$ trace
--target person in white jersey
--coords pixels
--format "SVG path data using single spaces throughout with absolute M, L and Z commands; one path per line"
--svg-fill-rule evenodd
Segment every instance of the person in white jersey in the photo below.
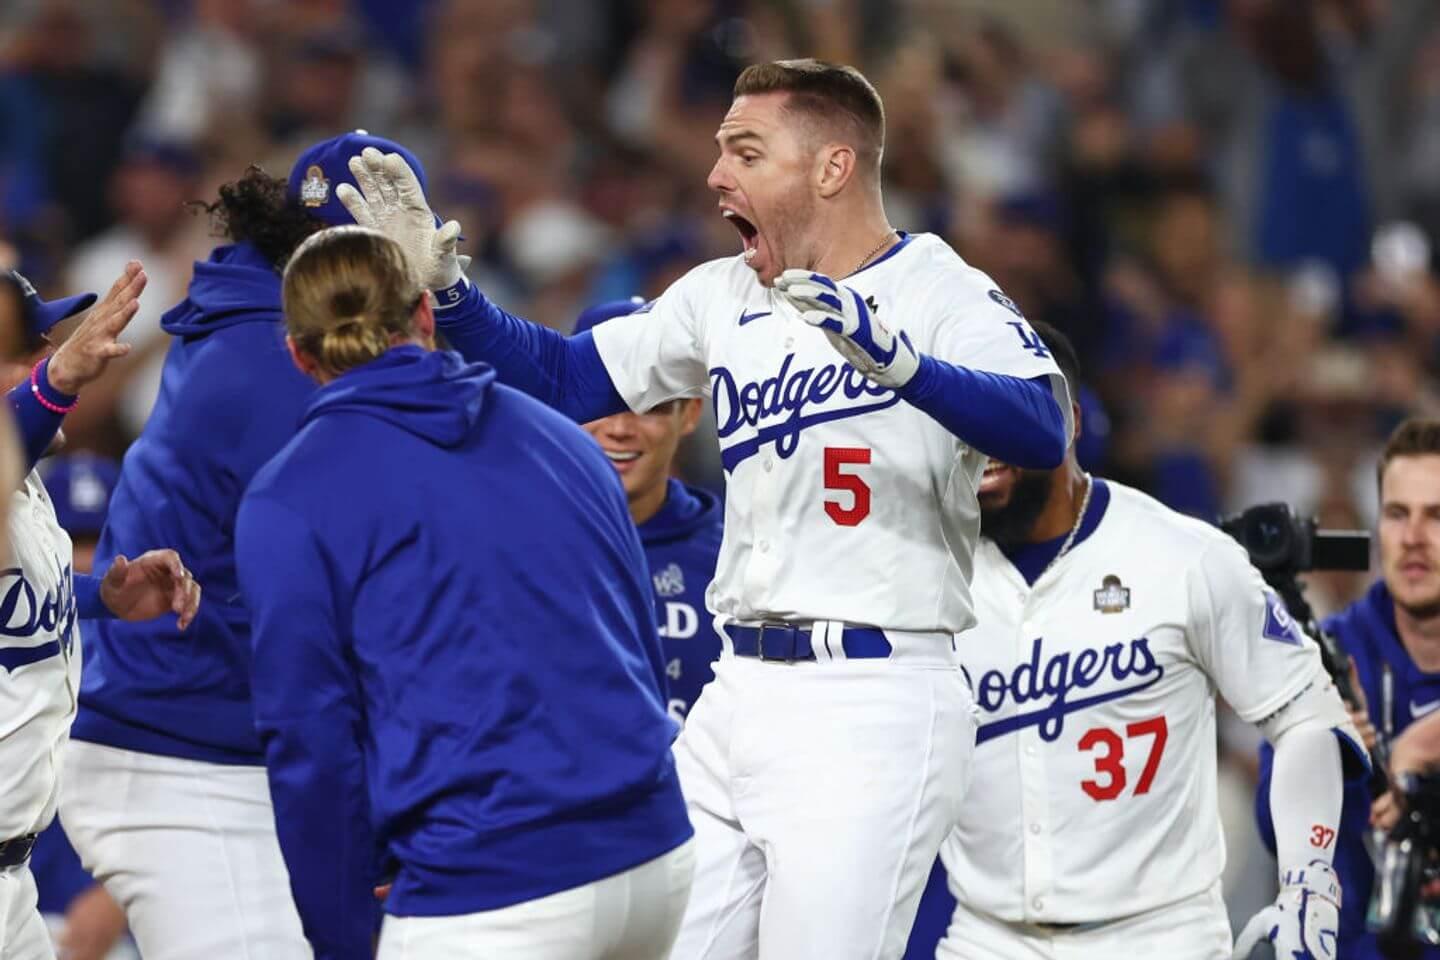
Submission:
M 146 619 L 174 611 L 183 629 L 193 617 L 200 600 L 199 589 L 174 550 L 150 550 L 130 560 L 121 556 L 96 576 L 73 575 L 71 541 L 59 522 L 34 462 L 53 444 L 63 414 L 74 405 L 76 394 L 130 348 L 116 339 L 134 314 L 147 278 L 138 262 L 131 262 L 102 301 L 89 294 L 45 302 L 24 277 L 12 272 L 5 281 L 20 292 L 24 342 L 18 354 L 0 357 L 0 381 L 15 384 L 6 397 L 20 430 L 24 479 L 3 494 L 10 500 L 6 532 L 10 555 L 0 567 L 0 956 L 8 960 L 52 960 L 55 955 L 48 929 L 37 908 L 37 890 L 27 862 L 37 836 L 55 817 L 59 785 L 56 770 L 75 712 L 81 660 L 77 622 L 80 618 Z M 55 326 L 95 304 L 53 354 L 49 349 Z
M 727 487 L 723 544 L 706 602 L 724 639 L 714 676 L 675 749 L 696 836 L 697 872 L 675 959 L 755 957 L 838 960 L 899 957 L 933 858 L 960 809 L 974 733 L 973 703 L 957 666 L 953 637 L 974 623 L 968 582 L 979 520 L 975 492 L 987 453 L 1042 469 L 1061 462 L 1071 406 L 1063 377 L 1007 296 L 934 235 L 899 235 L 885 219 L 880 187 L 884 110 L 872 86 L 853 68 L 806 60 L 752 65 L 738 78 L 733 104 L 717 134 L 719 158 L 707 181 L 740 237 L 741 254 L 696 266 L 645 309 L 570 338 L 508 315 L 464 281 L 455 253 L 458 223 L 436 226 L 422 192 L 401 158 L 367 150 L 351 162 L 359 188 L 336 189 L 356 220 L 397 238 L 436 297 L 438 326 L 467 358 L 492 363 L 503 382 L 529 392 L 582 422 L 704 393 L 713 397 Z
M 1230 957 L 1233 945 L 1219 886 L 1224 857 L 1216 795 L 1216 692 L 1275 747 L 1275 781 L 1271 796 L 1282 890 L 1277 900 L 1249 922 L 1233 950 L 1246 958 L 1257 941 L 1269 940 L 1283 960 L 1334 958 L 1340 888 L 1331 866 L 1346 765 L 1355 776 L 1366 768 L 1359 737 L 1317 653 L 1237 543 L 1216 528 L 1173 511 L 1135 489 L 1081 472 L 1072 447 L 1062 467 L 1030 471 L 991 461 L 979 489 L 982 529 L 972 586 L 979 626 L 960 638 L 962 662 L 981 712 L 970 790 L 941 855 L 957 905 L 936 957 L 999 960 L 1112 960 L 1124 956 L 1198 960 Z M 1077 390 L 1075 352 L 1060 333 L 1035 324 Z

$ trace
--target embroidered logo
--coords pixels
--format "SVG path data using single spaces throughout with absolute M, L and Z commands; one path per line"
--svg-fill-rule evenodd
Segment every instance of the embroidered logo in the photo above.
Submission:
M 1093 599 L 1094 609 L 1104 614 L 1119 613 L 1130 607 L 1130 589 L 1124 586 L 1117 575 L 1111 574 L 1104 577 L 1100 589 L 1093 592 Z
M 750 313 L 742 312 L 738 321 L 738 326 L 744 326 L 752 321 L 763 317 L 772 315 L 773 311 L 766 310 Z
M 876 314 L 880 310 L 877 300 L 873 295 L 865 297 L 864 302 L 871 312 L 872 314 Z
M 993 670 L 982 673 L 973 685 L 978 706 L 988 714 L 999 713 L 1009 700 L 1015 704 L 1017 713 L 979 726 L 977 744 L 1034 725 L 1045 742 L 1055 742 L 1063 732 L 1066 716 L 1144 690 L 1159 681 L 1166 672 L 1150 650 L 1148 638 L 1142 637 L 1126 644 L 1116 643 L 1097 649 L 1088 648 L 1045 655 L 1042 638 L 1034 639 L 1030 658 L 1010 671 Z M 1072 699 L 1073 695 L 1099 686 L 1100 691 Z M 1018 713 L 1019 708 L 1035 703 L 1037 708 Z
M 1277 595 L 1266 590 L 1266 615 L 1262 633 L 1264 637 L 1281 643 L 1298 646 L 1304 644 L 1304 635 Z
M 311 164 L 307 169 L 299 191 L 299 197 L 303 205 L 310 208 L 316 208 L 322 206 L 328 201 L 330 193 L 330 182 L 325 176 L 320 166 Z
M 1018 317 L 1024 319 L 1023 313 L 1012 299 L 998 289 L 993 289 L 988 292 L 989 296 L 994 302 L 1008 310 Z
M 662 597 L 674 597 L 683 594 L 685 588 L 682 569 L 677 564 L 672 562 L 663 569 L 653 575 L 652 578 L 657 594 Z

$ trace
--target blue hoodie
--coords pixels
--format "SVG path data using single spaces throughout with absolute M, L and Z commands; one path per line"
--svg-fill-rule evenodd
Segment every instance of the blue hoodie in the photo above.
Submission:
M 531 900 L 621 872 L 672 850 L 692 835 L 669 748 L 677 727 L 664 713 L 662 659 L 641 547 L 615 472 L 594 441 L 554 410 L 495 382 L 491 368 L 406 345 L 339 377 L 318 391 L 295 438 L 254 478 L 237 517 L 237 564 L 253 623 L 253 690 L 279 835 L 301 920 L 319 959 L 369 956 L 375 854 L 398 869 L 384 909 L 398 916 L 462 915 Z
M 1387 664 L 1392 674 L 1393 692 L 1389 721 L 1396 736 L 1440 700 L 1440 675 L 1420 672 L 1405 649 L 1396 629 L 1393 600 L 1383 580 L 1376 582 L 1362 598 L 1324 621 L 1323 627 L 1335 636 L 1355 664 L 1372 723 L 1378 732 L 1386 728 L 1383 676 Z M 1367 931 L 1366 920 L 1375 880 L 1374 865 L 1365 846 L 1371 803 L 1366 777 L 1347 778 L 1341 820 L 1335 846 L 1334 867 L 1341 883 L 1342 899 L 1337 956 L 1350 960 L 1382 960 L 1376 937 Z M 1263 841 L 1273 854 L 1275 848 L 1269 801 L 1269 788 L 1274 752 L 1267 743 L 1260 750 L 1261 769 L 1257 797 L 1257 817 Z M 1426 946 L 1417 956 L 1429 960 L 1440 960 L 1440 948 Z
M 161 325 L 174 338 L 165 362 L 158 401 L 141 435 L 126 454 L 95 559 L 96 570 L 105 570 L 117 553 L 133 557 L 149 549 L 171 547 L 178 551 L 204 590 L 198 618 L 183 635 L 172 617 L 136 623 L 115 620 L 82 622 L 85 658 L 78 712 L 72 737 L 136 751 L 214 762 L 259 765 L 262 761 L 249 698 L 249 633 L 247 613 L 240 600 L 233 558 L 233 523 L 241 495 L 256 471 L 292 437 L 315 385 L 295 369 L 284 346 L 278 271 L 252 246 L 241 244 L 216 248 L 208 262 L 196 264 L 187 298 L 164 314 Z
M 705 607 L 705 591 L 714 576 L 723 532 L 723 506 L 715 494 L 669 479 L 665 501 L 658 512 L 638 527 L 655 592 L 656 609 L 666 664 L 670 715 L 682 721 L 705 684 L 713 678 L 713 662 L 718 659 L 722 644 Z

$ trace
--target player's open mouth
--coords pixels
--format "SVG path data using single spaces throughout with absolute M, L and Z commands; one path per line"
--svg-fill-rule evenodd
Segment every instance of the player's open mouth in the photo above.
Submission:
M 636 451 L 613 451 L 608 449 L 604 451 L 606 456 L 613 462 L 630 462 L 639 458 L 641 454 Z
M 722 214 L 737 230 L 742 241 L 743 255 L 747 263 L 753 259 L 758 249 L 758 228 L 747 219 L 735 211 L 727 208 L 722 208 Z
M 1014 473 L 1014 467 L 993 460 L 989 460 L 983 472 L 977 493 L 988 493 L 993 491 L 1012 480 Z

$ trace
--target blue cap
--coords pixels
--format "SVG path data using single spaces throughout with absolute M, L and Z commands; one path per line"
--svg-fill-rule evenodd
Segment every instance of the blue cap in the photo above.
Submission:
M 577 317 L 573 331 L 573 335 L 579 335 L 612 318 L 629 315 L 638 312 L 647 303 L 642 297 L 634 296 L 630 298 L 603 302 L 588 307 Z
M 52 458 L 44 469 L 44 480 L 60 526 L 73 536 L 98 536 L 104 525 L 109 502 L 119 477 L 119 463 L 90 453 L 76 453 Z
M 384 153 L 398 153 L 414 172 L 422 188 L 428 193 L 426 174 L 418 158 L 406 148 L 388 139 L 371 135 L 363 130 L 356 130 L 315 144 L 300 154 L 290 172 L 286 196 L 297 202 L 313 216 L 332 226 L 353 224 L 354 220 L 336 197 L 335 188 L 342 182 L 359 188 L 348 166 L 348 161 L 368 147 L 374 147 Z M 437 226 L 441 222 L 437 215 Z
M 94 293 L 86 293 L 49 301 L 42 300 L 33 285 L 23 275 L 11 269 L 3 274 L 21 292 L 23 303 L 23 317 L 28 333 L 37 337 L 45 334 L 62 321 L 83 311 L 95 303 L 98 298 Z

